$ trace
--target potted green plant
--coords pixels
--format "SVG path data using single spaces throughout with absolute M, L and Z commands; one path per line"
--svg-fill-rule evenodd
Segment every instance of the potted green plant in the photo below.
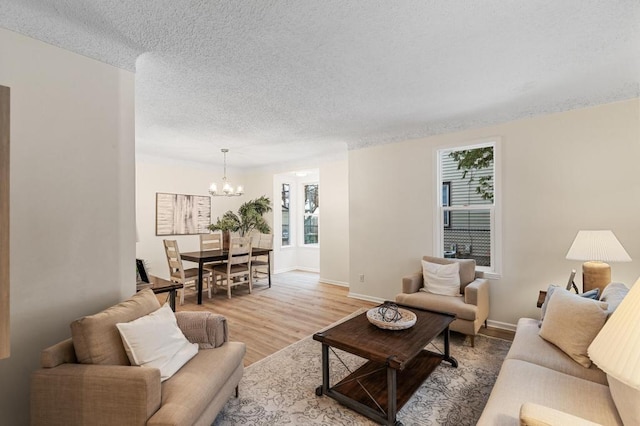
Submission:
M 218 217 L 216 222 L 211 224 L 208 228 L 212 231 L 222 230 L 225 247 L 228 247 L 229 235 L 230 232 L 238 232 L 241 237 L 247 235 L 254 229 L 262 233 L 271 233 L 270 227 L 262 215 L 272 210 L 270 199 L 264 195 L 256 199 L 245 202 L 239 208 L 237 214 L 230 210 L 223 214 L 222 218 Z

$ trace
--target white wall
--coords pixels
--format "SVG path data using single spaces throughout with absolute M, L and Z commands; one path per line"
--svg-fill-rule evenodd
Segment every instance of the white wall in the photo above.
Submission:
M 11 357 L 0 361 L 0 425 L 29 424 L 29 374 L 39 367 L 40 350 L 70 336 L 69 324 L 79 316 L 94 313 L 135 293 L 134 246 L 134 75 L 130 73 L 0 28 L 0 84 L 11 87 L 11 207 L 10 247 L 11 307 Z
M 320 180 L 321 184 L 320 191 L 320 244 L 321 248 L 320 261 L 320 281 L 345 286 L 349 286 L 349 184 L 348 160 L 325 163 L 320 168 Z
M 185 252 L 199 250 L 199 235 L 155 236 L 156 218 L 156 192 L 208 196 L 208 189 L 211 182 L 222 182 L 223 168 L 211 168 L 196 164 L 157 162 L 146 160 L 138 160 L 136 164 L 136 219 L 139 241 L 136 245 L 136 257 L 144 259 L 148 267 L 148 273 L 164 278 L 169 278 L 169 272 L 163 245 L 163 239 L 175 239 L 178 243 L 180 251 Z M 236 211 L 243 201 L 249 199 L 246 194 L 240 197 L 211 197 L 212 222 L 229 210 Z M 241 175 L 234 170 L 228 169 L 227 175 L 231 182 L 241 181 Z M 197 267 L 196 263 L 185 262 L 185 268 Z M 244 184 L 247 188 L 251 186 Z
M 501 280 L 492 280 L 490 320 L 514 325 L 521 316 L 539 316 L 535 303 L 538 291 L 553 283 L 564 283 L 572 268 L 581 270 L 581 262 L 565 260 L 566 253 L 579 229 L 613 229 L 634 262 L 612 264 L 612 279 L 632 285 L 640 274 L 640 221 L 636 218 L 640 207 L 640 175 L 637 164 L 640 157 L 640 133 L 639 100 L 627 101 L 512 122 L 485 128 L 357 150 L 349 151 L 350 197 L 350 292 L 357 295 L 391 300 L 401 289 L 401 276 L 420 270 L 419 258 L 432 252 L 435 191 L 434 150 L 439 147 L 496 136 L 502 137 L 502 196 L 503 272 Z M 358 274 L 365 274 L 365 283 L 359 283 Z

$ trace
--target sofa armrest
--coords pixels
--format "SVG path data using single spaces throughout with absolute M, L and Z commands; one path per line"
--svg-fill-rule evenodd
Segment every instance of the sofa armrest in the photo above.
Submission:
M 67 339 L 47 348 L 42 350 L 40 359 L 41 367 L 48 368 L 52 368 L 65 363 L 77 363 L 77 360 L 73 343 L 71 338 Z
M 418 292 L 423 285 L 423 276 L 422 272 L 418 272 L 402 278 L 402 292 L 407 294 L 414 293 Z
M 522 405 L 520 411 L 520 425 L 525 426 L 603 426 L 601 425 L 584 419 L 549 407 L 527 402 Z
M 31 425 L 81 425 L 94 423 L 99 418 L 101 422 L 113 424 L 144 425 L 149 417 L 159 409 L 161 402 L 161 388 L 160 373 L 158 369 L 129 366 L 74 364 L 63 364 L 53 368 L 39 369 L 31 374 L 30 407 Z
M 176 312 L 175 314 L 177 321 L 179 327 L 191 343 L 198 343 L 200 349 L 210 349 L 218 347 L 228 341 L 228 325 L 225 317 L 221 315 L 208 312 Z

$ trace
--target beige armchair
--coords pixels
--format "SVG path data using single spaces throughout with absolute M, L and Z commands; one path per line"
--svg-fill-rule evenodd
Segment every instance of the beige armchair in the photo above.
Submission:
M 82 425 L 93 424 L 136 425 L 210 425 L 229 398 L 238 392 L 238 386 L 243 374 L 243 359 L 246 348 L 244 343 L 228 341 L 227 323 L 223 316 L 205 312 L 175 312 L 178 325 L 188 340 L 199 345 L 198 353 L 168 380 L 161 382 L 160 370 L 156 368 L 131 366 L 115 324 L 119 322 L 127 322 L 155 311 L 161 306 L 151 290 L 143 290 L 125 301 L 94 315 L 74 321 L 71 326 L 73 337 L 41 351 L 41 368 L 31 375 L 31 425 Z
M 450 326 L 450 330 L 459 332 L 470 336 L 472 347 L 474 343 L 474 338 L 483 324 L 486 326 L 489 310 L 489 281 L 479 277 L 475 269 L 475 259 L 447 259 L 424 256 L 423 260 L 433 263 L 446 264 L 456 262 L 460 263 L 460 296 L 447 296 L 420 291 L 424 285 L 422 271 L 402 278 L 402 292 L 396 296 L 396 303 L 418 308 L 456 314 L 456 319 Z

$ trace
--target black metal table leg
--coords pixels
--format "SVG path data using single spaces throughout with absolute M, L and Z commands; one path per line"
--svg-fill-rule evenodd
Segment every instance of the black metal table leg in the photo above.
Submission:
M 455 358 L 450 355 L 450 343 L 449 345 L 450 337 L 450 331 L 448 326 L 443 333 L 444 335 L 444 358 L 443 360 L 448 362 L 455 368 L 459 367 L 458 366 L 458 362 Z
M 203 265 L 204 263 L 201 259 L 199 262 L 198 272 L 197 295 L 197 304 L 200 305 L 202 304 L 202 300 L 203 280 Z
M 322 385 L 316 388 L 316 395 L 320 396 L 327 393 L 330 387 L 329 380 L 329 346 L 322 344 L 322 381 L 323 381 Z
M 171 289 L 169 292 L 169 301 L 170 307 L 175 313 L 176 307 L 176 291 L 175 289 Z
M 272 252 L 268 252 L 267 254 L 268 260 L 268 280 L 269 288 L 271 288 L 271 271 L 270 260 L 271 258 L 270 253 Z
M 388 400 L 387 419 L 388 425 L 393 425 L 396 423 L 397 399 L 397 391 L 396 374 L 396 370 L 387 366 L 387 390 Z

